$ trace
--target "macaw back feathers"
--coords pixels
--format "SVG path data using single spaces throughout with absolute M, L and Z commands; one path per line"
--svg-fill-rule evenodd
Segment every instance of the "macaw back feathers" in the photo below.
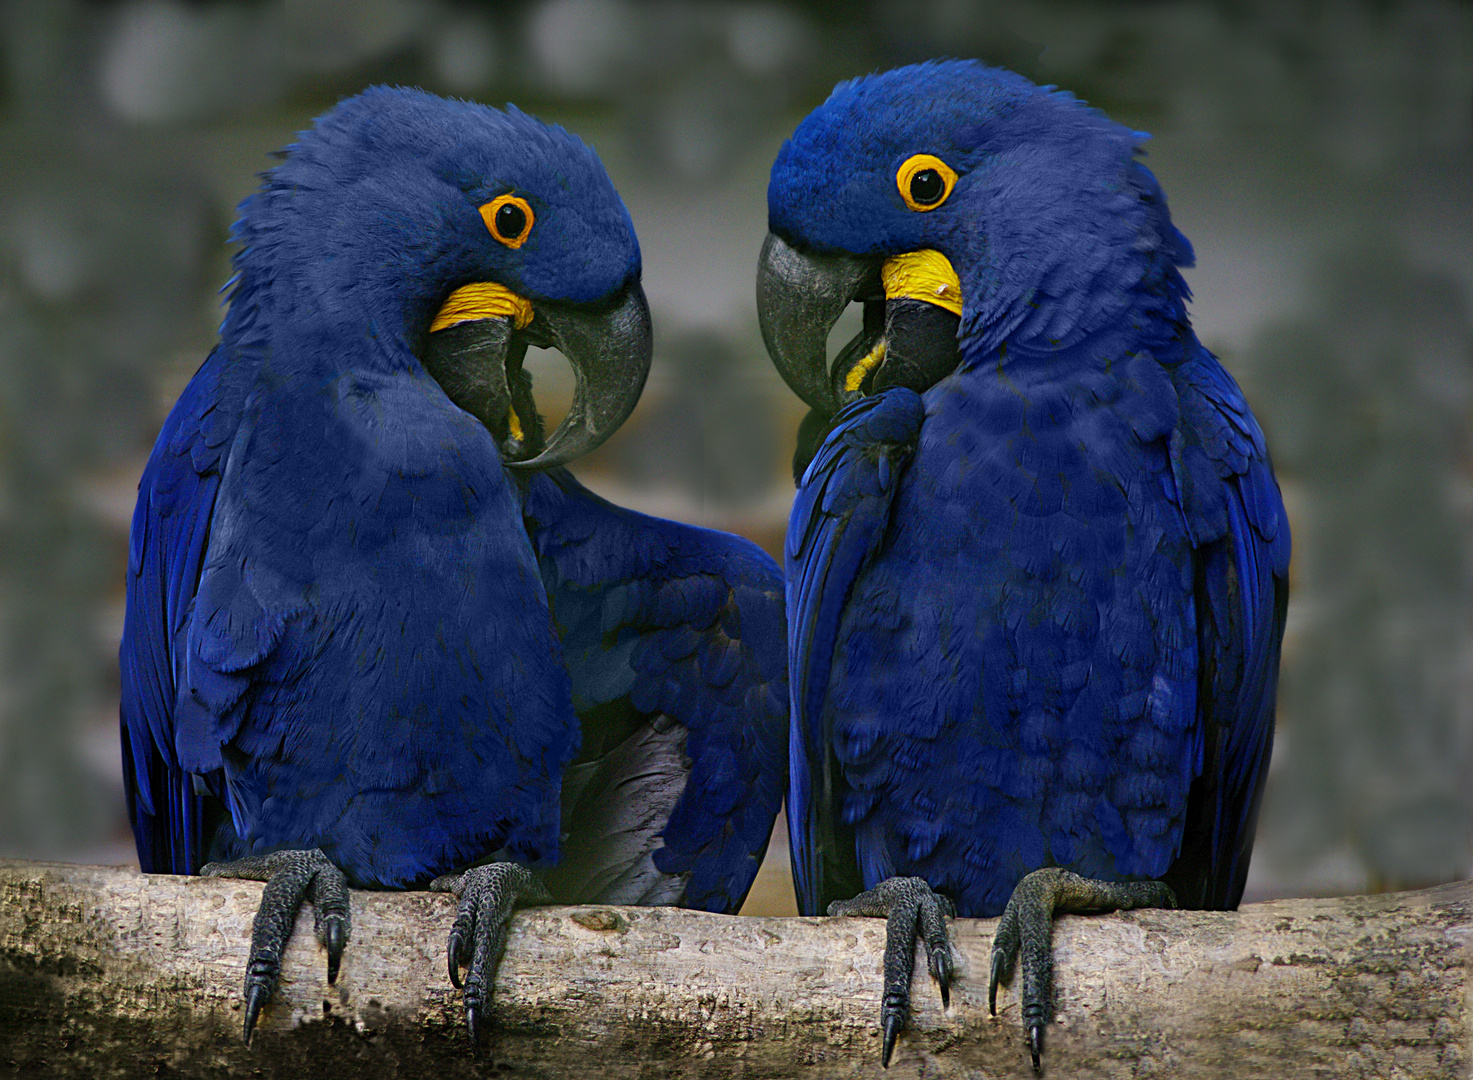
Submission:
M 655 519 L 614 507 L 585 491 L 565 472 L 540 474 L 528 487 L 524 510 L 573 678 L 572 696 L 584 720 L 585 748 L 572 770 L 593 759 L 596 773 L 607 772 L 606 758 L 619 755 L 649 761 L 647 783 L 675 768 L 687 778 L 661 829 L 663 844 L 649 863 L 660 874 L 682 879 L 684 904 L 711 910 L 735 910 L 760 865 L 785 785 L 788 702 L 781 575 L 771 561 L 747 540 Z M 625 571 L 611 574 L 610 560 L 618 560 Z

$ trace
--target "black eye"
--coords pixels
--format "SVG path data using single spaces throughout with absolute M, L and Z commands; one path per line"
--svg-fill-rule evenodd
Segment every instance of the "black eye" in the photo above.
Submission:
M 911 179 L 909 187 L 910 194 L 915 203 L 925 206 L 935 203 L 945 194 L 945 181 L 936 169 L 927 168 L 916 173 Z
M 527 223 L 526 214 L 522 208 L 514 203 L 509 202 L 502 205 L 497 211 L 495 217 L 495 230 L 499 237 L 508 240 L 520 237 L 523 233 Z

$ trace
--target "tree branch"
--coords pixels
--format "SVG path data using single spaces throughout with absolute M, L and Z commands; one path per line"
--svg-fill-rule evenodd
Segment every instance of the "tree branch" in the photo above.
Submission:
M 0 861 L 0 1065 L 26 1074 L 106 1076 L 481 1076 L 510 1067 L 516 1076 L 617 1078 L 643 1076 L 878 1077 L 880 976 L 885 930 L 880 920 L 737 918 L 666 909 L 544 908 L 518 914 L 495 986 L 489 1053 L 477 1062 L 470 1054 L 460 1001 L 447 978 L 444 952 L 454 906 L 443 894 L 354 892 L 353 931 L 336 988 L 326 986 L 324 957 L 305 911 L 283 962 L 281 983 L 249 1049 L 240 1042 L 241 992 L 251 922 L 262 887 L 250 882 L 143 875 L 119 869 Z M 1056 1077 L 1347 1076 L 1467 1077 L 1470 1060 L 1473 881 L 1413 893 L 1255 904 L 1233 913 L 1147 911 L 1059 921 L 1055 934 L 1057 1020 L 1047 1035 L 1045 1073 Z M 958 920 L 951 929 L 962 966 L 948 1015 L 919 963 L 911 1027 L 901 1038 L 888 1077 L 1030 1077 L 1014 987 L 999 994 L 999 1017 L 987 1016 L 985 974 L 994 920 Z

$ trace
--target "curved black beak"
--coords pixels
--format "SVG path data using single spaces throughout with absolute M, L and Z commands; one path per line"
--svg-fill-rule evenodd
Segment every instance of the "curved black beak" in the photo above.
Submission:
M 595 307 L 546 303 L 536 305 L 534 318 L 526 332 L 530 343 L 559 350 L 573 367 L 576 383 L 573 401 L 565 417 L 536 456 L 506 463 L 511 467 L 544 469 L 563 464 L 595 449 L 622 425 L 637 404 L 648 376 L 652 353 L 652 326 L 647 302 L 639 283 L 632 283 L 610 304 Z
M 465 320 L 430 333 L 421 361 L 453 402 L 481 420 L 497 439 L 508 468 L 543 469 L 561 465 L 593 450 L 618 429 L 636 405 L 648 375 L 652 351 L 651 323 L 647 303 L 639 283 L 632 282 L 608 303 L 587 305 L 541 302 L 530 306 L 531 320 L 520 328 L 511 314 Z M 544 442 L 531 393 L 530 378 L 521 368 L 528 345 L 558 349 L 573 367 L 576 383 L 572 405 L 558 428 Z
M 759 319 L 767 349 L 786 382 L 821 416 L 829 416 L 857 397 L 889 387 L 907 386 L 920 394 L 953 371 L 961 360 L 957 337 L 960 320 L 960 286 L 948 260 L 937 252 L 926 250 L 889 257 L 803 251 L 770 233 L 761 253 L 757 286 Z M 861 331 L 828 363 L 828 334 L 849 302 L 863 303 L 864 315 Z
M 834 413 L 842 402 L 830 374 L 827 352 L 828 334 L 848 304 L 856 300 L 883 300 L 879 277 L 880 258 L 839 253 L 818 253 L 799 250 L 775 234 L 769 234 L 761 251 L 757 280 L 757 309 L 764 342 L 776 368 L 791 388 L 810 406 L 821 413 Z

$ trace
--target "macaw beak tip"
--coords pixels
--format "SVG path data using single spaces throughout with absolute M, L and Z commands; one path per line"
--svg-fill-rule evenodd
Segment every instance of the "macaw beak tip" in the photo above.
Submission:
M 775 233 L 769 233 L 761 250 L 757 280 L 757 309 L 765 346 L 783 379 L 809 406 L 822 413 L 831 414 L 842 405 L 841 396 L 832 381 L 828 355 L 828 333 L 850 302 L 856 299 L 867 286 L 877 281 L 878 262 L 874 257 L 802 251 Z
M 647 302 L 638 281 L 632 281 L 604 304 L 541 302 L 535 305 L 512 296 L 526 307 L 525 322 L 516 310 L 480 312 L 432 331 L 420 361 L 454 404 L 478 418 L 501 442 L 504 466 L 521 471 L 560 466 L 598 447 L 628 418 L 642 393 L 652 357 L 652 330 Z M 572 368 L 576 379 L 573 402 L 559 426 L 540 446 L 523 444 L 521 431 L 507 422 L 516 394 L 512 375 L 519 371 L 529 343 L 560 350 Z M 511 294 L 499 287 L 483 290 L 489 295 Z M 518 460 L 508 456 L 524 448 L 529 455 Z M 536 406 L 530 399 L 519 403 L 524 408 Z
M 573 402 L 558 428 L 548 437 L 541 452 L 527 459 L 504 462 L 508 468 L 530 471 L 561 466 L 596 449 L 625 422 L 639 400 L 648 375 L 652 354 L 652 326 L 646 298 L 638 282 L 631 282 L 610 306 L 590 307 L 550 304 L 538 306 L 538 330 L 566 357 L 574 371 L 576 382 Z

